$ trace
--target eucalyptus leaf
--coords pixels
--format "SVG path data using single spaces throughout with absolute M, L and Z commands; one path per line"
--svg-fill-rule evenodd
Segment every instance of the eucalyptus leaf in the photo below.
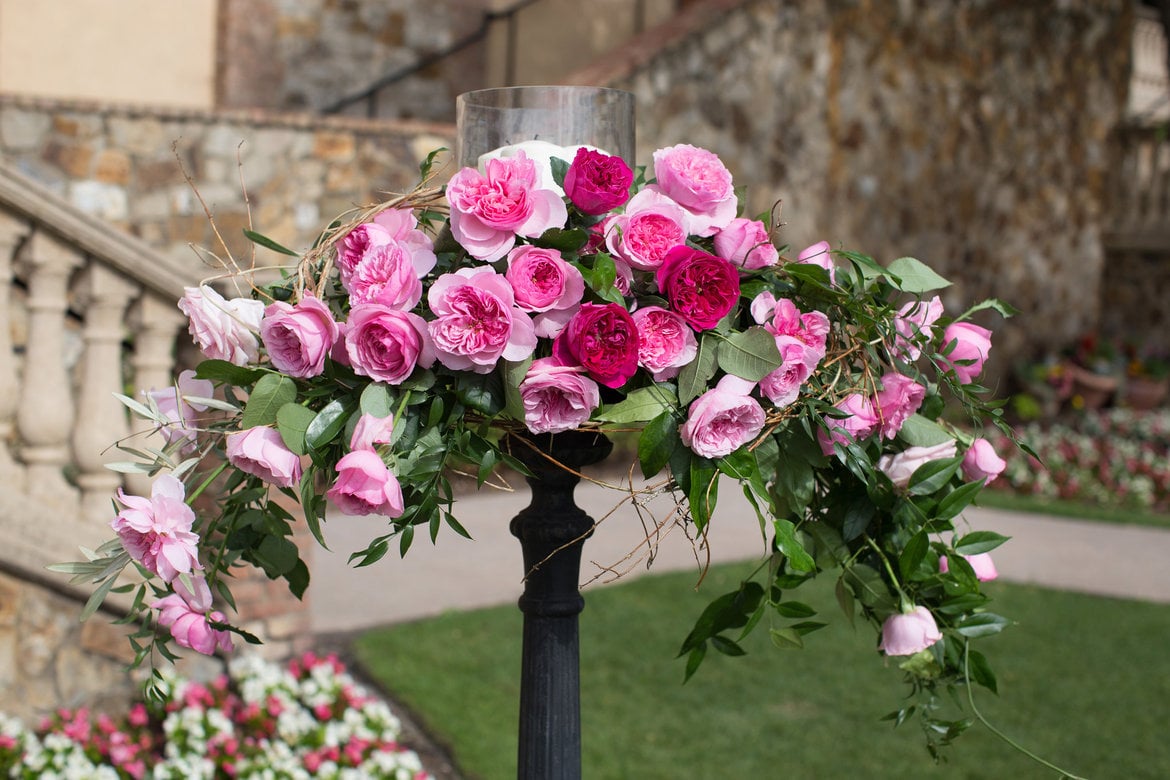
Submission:
M 242 233 L 251 241 L 257 245 L 288 256 L 299 257 L 298 253 L 255 231 L 245 228 Z

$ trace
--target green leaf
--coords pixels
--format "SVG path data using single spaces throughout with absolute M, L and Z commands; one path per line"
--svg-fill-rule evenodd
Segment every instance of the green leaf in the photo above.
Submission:
M 789 601 L 780 603 L 775 606 L 777 613 L 786 618 L 805 618 L 814 616 L 818 613 L 812 607 L 802 602 L 796 601 Z
M 558 157 L 550 157 L 549 161 L 552 177 L 557 186 L 563 188 L 566 175 L 570 166 L 570 162 Z
M 630 392 L 624 400 L 610 406 L 604 407 L 594 413 L 593 418 L 597 420 L 616 423 L 635 423 L 653 420 L 665 412 L 673 412 L 678 403 L 674 393 L 662 385 L 653 385 Z
M 504 409 L 504 393 L 503 382 L 498 373 L 478 374 L 467 372 L 460 372 L 456 378 L 455 384 L 456 392 L 460 400 L 469 407 L 489 417 L 494 417 Z
M 961 635 L 970 638 L 976 638 L 993 635 L 1002 631 L 1009 623 L 1008 619 L 993 613 L 979 613 L 970 616 L 959 623 L 955 630 Z
M 959 468 L 962 460 L 959 456 L 952 458 L 929 461 L 917 468 L 911 477 L 908 484 L 908 493 L 913 496 L 928 495 L 937 491 L 947 484 L 952 478 Z
M 1019 310 L 1007 303 L 997 299 L 987 299 L 973 306 L 957 319 L 962 320 L 979 311 L 990 309 L 995 311 L 1005 318 L 1009 318 L 1019 313 Z
M 835 587 L 835 596 L 839 606 L 844 614 L 848 619 L 851 626 L 854 624 L 855 612 L 855 601 L 852 591 L 846 586 L 843 576 L 837 579 Z
M 731 333 L 719 346 L 717 358 L 719 367 L 725 372 L 752 382 L 757 382 L 782 365 L 783 361 L 775 342 L 775 337 L 761 327 L 749 327 L 748 329 Z
M 964 483 L 942 499 L 932 514 L 937 520 L 949 520 L 959 515 L 971 502 L 985 485 L 981 482 Z
M 305 439 L 307 447 L 311 449 L 321 449 L 332 441 L 343 428 L 349 416 L 345 402 L 341 399 L 335 399 L 321 409 L 306 430 Z
M 79 622 L 84 622 L 95 613 L 104 601 L 113 587 L 117 577 L 110 577 L 99 586 L 89 597 L 79 617 Z
M 968 650 L 968 665 L 971 679 L 993 692 L 998 694 L 996 677 L 985 656 L 978 651 Z
M 316 417 L 316 413 L 299 404 L 292 402 L 284 405 L 278 409 L 276 419 L 277 428 L 286 446 L 295 454 L 302 455 L 306 454 L 305 443 L 305 434 L 309 427 Z
M 645 425 L 639 436 L 638 445 L 638 456 L 643 475 L 648 479 L 659 473 L 669 461 L 675 449 L 682 445 L 678 429 L 678 423 L 671 411 L 666 410 Z
M 991 531 L 975 531 L 964 536 L 955 543 L 954 548 L 956 552 L 962 555 L 972 555 L 987 552 L 994 549 L 1010 539 L 1010 538 Z
M 712 461 L 703 457 L 696 457 L 691 460 L 690 469 L 690 486 L 688 492 L 688 500 L 691 516 L 697 528 L 701 530 L 706 527 L 713 513 L 717 503 L 719 473 Z
M 935 422 L 919 414 L 914 414 L 907 419 L 898 433 L 897 437 L 909 446 L 930 447 L 945 443 L 955 438 Z
M 902 257 L 891 262 L 887 268 L 886 277 L 895 288 L 913 294 L 919 294 L 948 287 L 952 284 L 925 264 L 912 257 Z
M 678 379 L 678 397 L 680 404 L 687 405 L 705 390 L 708 382 L 715 374 L 718 366 L 717 359 L 718 338 L 710 333 L 705 333 L 699 340 L 696 357 L 688 364 L 681 369 Z
M 693 648 L 689 653 L 685 669 L 684 682 L 690 679 L 700 666 L 705 656 L 708 644 L 704 641 Z
M 522 397 L 519 390 L 519 386 L 525 378 L 533 360 L 531 356 L 520 362 L 503 361 L 503 386 L 505 394 L 505 412 L 514 419 L 523 421 L 525 417 L 525 411 Z
M 898 560 L 899 568 L 903 580 L 909 580 L 925 558 L 929 548 L 929 540 L 925 531 L 918 531 L 906 544 Z
M 791 521 L 783 518 L 773 519 L 776 546 L 787 558 L 792 569 L 802 572 L 809 572 L 814 570 L 815 562 L 805 549 L 798 538 L 795 526 Z
M 291 250 L 263 235 L 252 230 L 245 228 L 242 233 L 251 241 L 259 246 L 269 249 L 278 253 L 294 257 L 299 257 L 298 253 Z
M 310 578 L 310 573 L 306 563 L 302 560 L 298 560 L 292 569 L 284 575 L 290 591 L 297 599 L 303 599 L 305 593 L 309 584 Z
M 803 649 L 804 643 L 800 633 L 792 627 L 777 629 L 770 629 L 769 633 L 773 645 L 780 649 Z
M 550 228 L 537 238 L 531 239 L 531 243 L 535 246 L 543 248 L 553 249 L 557 251 L 566 253 L 575 252 L 588 242 L 588 233 L 580 228 L 566 230 L 559 228 Z
M 296 383 L 288 377 L 279 374 L 269 373 L 260 378 L 257 382 L 248 400 L 240 419 L 240 429 L 275 424 L 278 410 L 286 404 L 294 402 L 296 398 Z
M 256 555 L 267 573 L 272 577 L 284 575 L 292 571 L 299 559 L 299 552 L 295 544 L 287 537 L 267 534 L 256 549 Z
M 719 635 L 715 635 L 710 638 L 711 645 L 718 651 L 726 655 L 734 657 L 746 655 L 746 651 L 734 641 Z
M 223 360 L 209 359 L 201 362 L 196 366 L 196 378 L 218 382 L 224 382 L 239 387 L 251 385 L 267 374 L 264 370 L 242 367 Z
M 387 418 L 393 413 L 389 387 L 385 384 L 380 382 L 371 382 L 362 391 L 359 401 L 359 408 L 361 412 L 378 418 Z

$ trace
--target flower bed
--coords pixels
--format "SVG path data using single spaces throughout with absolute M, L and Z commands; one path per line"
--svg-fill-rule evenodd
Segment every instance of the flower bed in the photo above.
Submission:
M 389 778 L 393 780 L 424 780 L 428 776 L 416 754 L 396 744 L 401 724 L 388 707 L 359 687 L 334 656 L 321 658 L 309 653 L 282 668 L 251 656 L 234 660 L 229 672 L 208 685 L 167 677 L 156 688 L 162 699 L 134 704 L 126 716 L 92 715 L 87 709 L 61 710 L 34 729 L 0 713 L 0 776 L 30 780 L 50 777 L 112 779 L 191 780 L 195 778 Z

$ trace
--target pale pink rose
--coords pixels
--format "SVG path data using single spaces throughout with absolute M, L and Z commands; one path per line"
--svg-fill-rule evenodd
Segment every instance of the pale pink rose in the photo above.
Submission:
M 736 218 L 714 236 L 714 248 L 717 255 L 747 270 L 756 270 L 779 264 L 779 255 L 777 249 L 772 243 L 766 227 L 762 221 Z
M 367 251 L 343 283 L 349 295 L 351 305 L 374 303 L 405 311 L 413 309 L 422 298 L 422 285 L 410 255 L 402 245 L 393 240 L 387 243 L 372 247 Z
M 881 436 L 888 439 L 894 438 L 906 420 L 918 410 L 925 396 L 925 388 L 909 377 L 895 372 L 888 372 L 881 377 L 882 389 L 878 391 L 874 399 L 874 407 L 880 421 Z
M 648 306 L 631 313 L 638 332 L 638 363 L 649 371 L 657 383 L 677 376 L 681 369 L 695 358 L 697 353 L 697 340 L 692 330 L 679 315 L 657 306 Z
M 590 377 L 606 387 L 617 388 L 626 383 L 636 372 L 638 366 L 639 338 L 637 326 L 628 311 L 620 305 L 612 303 L 598 305 L 587 303 L 581 305 L 566 327 L 553 343 L 553 355 L 564 365 L 582 366 Z
M 684 144 L 657 150 L 653 155 L 656 183 L 652 187 L 662 192 L 681 206 L 688 214 L 687 233 L 700 236 L 710 236 L 726 226 L 735 218 L 738 207 L 730 173 L 719 158 L 711 151 Z
M 346 351 L 350 364 L 356 373 L 393 385 L 398 385 L 407 380 L 418 365 L 428 369 L 434 362 L 434 355 L 425 321 L 417 315 L 376 304 L 364 304 L 351 309 L 344 336 Z
M 158 624 L 169 628 L 177 644 L 205 655 L 211 655 L 217 649 L 228 653 L 234 648 L 230 631 L 212 628 L 210 622 L 222 623 L 227 620 L 220 611 L 211 611 L 212 597 L 208 584 L 202 574 L 191 578 L 191 589 L 180 580 L 176 580 L 171 584 L 175 592 L 152 603 L 150 607 L 160 610 Z
M 394 419 L 393 415 L 383 418 L 364 413 L 360 415 L 351 436 L 350 445 L 350 450 L 375 450 L 374 444 L 388 444 L 392 442 L 393 438 Z
M 276 300 L 266 308 L 260 332 L 271 363 L 278 370 L 292 377 L 305 378 L 318 376 L 323 372 L 325 360 L 329 355 L 333 345 L 339 339 L 339 330 L 327 305 L 318 298 L 306 294 L 295 306 Z
M 116 498 L 123 508 L 110 524 L 129 555 L 146 569 L 169 583 L 181 573 L 188 573 L 202 568 L 198 560 L 198 535 L 191 530 L 195 519 L 194 511 L 185 502 L 185 487 L 181 481 L 167 473 L 157 476 L 152 484 L 150 498 L 127 495 L 119 488 Z
M 266 482 L 282 487 L 293 487 L 298 485 L 303 474 L 299 456 L 288 449 L 278 431 L 268 426 L 258 426 L 226 435 L 226 454 L 229 462 L 239 470 L 258 477 Z
M 753 319 L 776 337 L 791 337 L 805 345 L 807 349 L 803 362 L 813 370 L 825 355 L 830 324 L 826 315 L 819 311 L 801 312 L 790 299 L 776 299 L 771 292 L 765 291 L 756 296 L 750 305 L 750 309 Z
M 415 268 L 416 277 L 422 278 L 434 267 L 436 260 L 431 239 L 422 231 L 417 228 L 417 219 L 411 209 L 392 209 L 381 211 L 372 222 L 359 225 L 352 230 L 339 242 L 337 264 L 343 285 L 348 285 L 349 279 L 355 268 L 371 249 L 395 242 L 406 252 Z
M 921 466 L 928 462 L 950 458 L 956 455 L 957 449 L 954 441 L 948 441 L 943 443 L 927 447 L 918 446 L 910 447 L 899 453 L 883 455 L 879 460 L 877 466 L 897 487 L 906 488 L 914 472 Z
M 377 454 L 371 450 L 355 450 L 342 457 L 336 465 L 337 477 L 333 486 L 327 491 L 326 496 L 343 514 L 354 516 L 377 514 L 393 518 L 401 516 L 404 511 L 404 502 L 400 485 L 396 477 Z
M 828 270 L 830 284 L 836 284 L 835 265 L 831 252 L 831 247 L 828 242 L 822 241 L 802 249 L 798 256 L 798 263 L 817 265 Z
M 825 421 L 828 431 L 824 429 L 818 430 L 818 439 L 823 453 L 827 456 L 833 454 L 835 444 L 847 445 L 851 442 L 864 440 L 878 428 L 879 421 L 870 399 L 858 393 L 854 393 L 847 396 L 834 407 L 847 415 L 842 418 L 826 417 Z
M 473 257 L 490 263 L 501 258 L 515 245 L 516 236 L 537 237 L 550 228 L 563 226 L 567 219 L 567 209 L 560 195 L 553 190 L 539 188 L 536 165 L 521 151 L 514 158 L 488 160 L 485 175 L 472 168 L 465 168 L 455 174 L 447 186 L 446 195 L 451 209 L 450 224 L 454 238 Z
M 160 412 L 171 423 L 160 428 L 163 437 L 169 443 L 183 441 L 182 449 L 186 452 L 194 449 L 198 433 L 194 413 L 208 409 L 205 404 L 188 399 L 193 398 L 211 398 L 214 392 L 214 384 L 209 380 L 196 379 L 194 370 L 184 370 L 179 375 L 175 386 L 159 390 L 144 391 L 144 394 L 152 399 Z
M 778 408 L 786 407 L 797 399 L 801 387 L 811 375 L 816 366 L 816 362 L 809 364 L 809 348 L 795 337 L 780 335 L 775 337 L 776 344 L 783 361 L 782 365 L 764 377 L 759 384 L 761 392 Z
M 535 313 L 534 324 L 536 335 L 543 338 L 556 338 L 575 312 L 583 297 L 585 285 L 580 271 L 563 260 L 558 251 L 523 244 L 508 253 L 508 268 L 505 275 L 514 292 L 516 306 L 525 311 Z
M 677 204 L 659 192 L 645 188 L 630 200 L 623 214 L 617 215 L 606 221 L 605 233 L 607 246 L 611 254 L 634 268 L 651 271 L 656 270 L 662 263 L 667 253 L 676 246 L 685 244 L 687 236 L 687 213 Z
M 980 481 L 986 484 L 994 480 L 1002 473 L 1006 466 L 1006 462 L 998 456 L 992 444 L 984 438 L 976 438 L 964 454 L 962 465 L 962 470 L 966 479 L 971 482 Z
M 973 555 L 966 555 L 962 556 L 972 568 L 978 581 L 991 581 L 997 579 L 998 573 L 990 553 L 978 553 Z M 948 556 L 941 556 L 939 560 L 939 572 L 946 574 L 949 570 Z
M 240 366 L 258 362 L 259 356 L 259 343 L 256 334 L 259 330 L 264 313 L 264 305 L 261 301 L 239 298 L 226 300 L 213 289 L 207 286 L 185 288 L 184 294 L 178 303 L 178 308 L 189 318 L 189 331 L 202 352 L 207 358 L 224 360 Z
M 948 354 L 939 356 L 952 367 L 960 383 L 966 384 L 972 382 L 981 372 L 991 347 L 990 330 L 968 322 L 955 322 L 948 326 L 944 332 L 944 351 L 950 349 Z M 953 342 L 954 348 L 949 347 Z
M 754 440 L 762 432 L 765 422 L 765 413 L 758 401 L 749 395 L 755 384 L 731 375 L 726 375 L 711 389 L 702 394 L 691 404 L 686 422 L 680 428 L 681 441 L 696 454 L 709 458 L 721 458 Z
M 893 350 L 894 356 L 907 361 L 917 360 L 921 354 L 921 346 L 930 343 L 933 335 L 932 326 L 942 316 L 944 309 L 940 298 L 936 295 L 928 301 L 911 301 L 904 305 L 895 316 L 894 323 L 896 334 Z
M 931 613 L 926 607 L 916 605 L 911 612 L 891 615 L 883 624 L 880 648 L 887 656 L 902 656 L 913 655 L 929 647 L 941 639 L 942 635 Z
M 543 358 L 533 362 L 520 385 L 519 390 L 524 406 L 524 417 L 526 426 L 532 433 L 555 433 L 574 429 L 588 420 L 591 414 L 600 404 L 599 388 L 596 382 L 584 375 L 584 368 L 563 365 L 554 358 Z
M 436 319 L 426 323 L 437 359 L 448 368 L 483 373 L 492 371 L 500 359 L 522 361 L 534 352 L 537 340 L 532 320 L 516 305 L 512 288 L 507 279 L 488 267 L 463 268 L 439 277 L 428 291 L 428 304 Z

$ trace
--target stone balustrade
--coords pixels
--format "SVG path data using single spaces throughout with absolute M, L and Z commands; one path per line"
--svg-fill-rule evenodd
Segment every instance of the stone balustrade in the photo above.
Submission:
M 1116 153 L 1119 159 L 1117 171 L 1110 184 L 1112 190 L 1107 201 L 1109 211 L 1104 242 L 1111 251 L 1170 252 L 1170 137 L 1163 126 L 1134 126 L 1119 129 Z

